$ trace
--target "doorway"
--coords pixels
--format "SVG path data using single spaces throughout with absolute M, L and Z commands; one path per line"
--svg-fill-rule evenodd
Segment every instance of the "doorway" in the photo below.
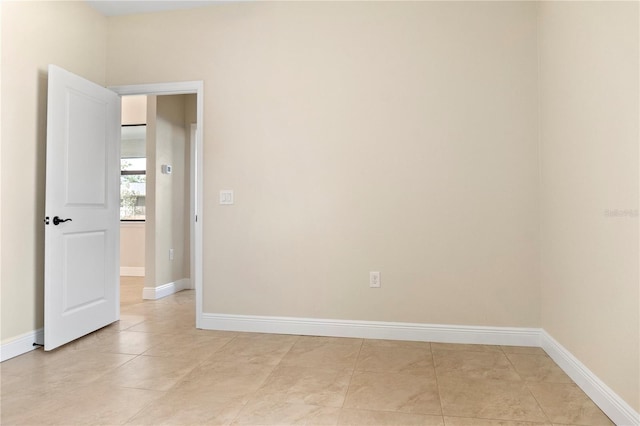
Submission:
M 153 140 L 156 145 L 146 144 L 145 193 L 133 196 L 127 203 L 127 207 L 134 216 L 144 212 L 144 277 L 125 278 L 123 282 L 121 303 L 129 297 L 127 292 L 131 289 L 131 295 L 139 294 L 141 285 L 143 299 L 157 299 L 184 289 L 195 289 L 196 327 L 200 327 L 202 312 L 202 219 L 199 213 L 202 202 L 202 119 L 203 91 L 202 82 L 185 82 L 179 83 L 109 87 L 123 97 L 136 95 L 146 97 L 148 104 L 148 117 L 161 117 L 154 123 L 145 122 L 145 137 L 147 141 Z M 182 127 L 184 136 L 183 140 L 176 140 L 176 127 Z M 158 137 L 163 134 L 170 135 L 163 143 Z M 130 274 L 133 270 L 125 268 L 122 272 Z M 140 198 L 144 198 L 144 209 L 141 208 Z M 132 185 L 137 179 L 128 178 Z M 134 176 L 132 172 L 124 176 Z M 135 224 L 127 226 L 135 228 Z

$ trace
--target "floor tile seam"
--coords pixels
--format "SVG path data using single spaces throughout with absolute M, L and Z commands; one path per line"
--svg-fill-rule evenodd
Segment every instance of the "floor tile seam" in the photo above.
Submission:
M 297 338 L 296 339 L 282 356 L 279 358 L 277 363 L 272 366 L 273 368 L 269 375 L 267 378 L 271 376 L 276 369 L 281 366 L 285 367 L 282 363 L 282 362 L 285 358 L 291 351 L 299 339 L 300 335 L 295 335 L 293 336 Z M 259 366 L 263 363 L 258 363 Z M 255 363 L 248 362 L 248 363 L 253 364 Z M 240 335 L 236 335 L 237 338 Z M 228 344 L 230 343 L 232 342 L 228 342 Z
M 544 415 L 548 422 L 548 423 L 553 424 L 553 422 L 550 416 L 544 408 L 543 406 L 535 395 L 530 387 L 530 384 L 535 383 L 541 383 L 539 382 L 529 382 L 525 380 L 524 383 L 527 390 L 536 402 L 536 403 Z
M 114 372 L 121 368 L 130 363 L 139 357 L 143 355 L 141 354 L 137 355 L 133 355 L 133 358 L 112 369 L 105 372 L 101 375 L 100 376 L 101 379 L 108 371 Z
M 353 370 L 353 374 L 358 373 L 363 373 L 386 374 L 390 374 L 404 376 L 421 377 L 425 378 L 423 372 L 417 372 L 397 371 L 381 370 L 359 369 L 357 367 Z M 436 369 L 434 365 L 425 368 L 427 369 L 432 369 L 435 377 Z
M 364 345 L 365 339 L 360 339 L 360 342 L 357 355 L 355 357 L 354 361 L 353 366 L 351 369 L 351 377 L 353 377 L 353 375 L 356 370 L 357 364 L 360 359 Z M 346 395 L 345 398 L 346 400 Z
M 442 400 L 442 394 L 440 389 L 440 385 L 438 377 L 438 372 L 436 368 L 435 359 L 435 355 L 432 350 L 431 356 L 432 354 L 432 363 L 434 371 L 434 376 L 436 384 L 436 389 L 438 394 L 438 398 L 440 405 L 440 409 L 443 420 L 443 424 L 445 424 L 444 417 L 444 406 Z
M 521 377 L 522 381 L 528 384 L 546 383 L 561 384 L 576 384 L 571 378 L 567 376 L 570 381 L 569 382 L 565 381 L 548 380 L 548 379 L 535 380 L 527 379 L 518 369 L 509 357 L 509 361 L 512 365 L 517 374 Z M 528 356 L 530 355 L 540 357 L 547 357 L 546 355 L 530 354 L 525 354 Z M 554 366 L 558 365 L 552 360 Z
M 527 381 L 524 376 L 520 372 L 514 363 L 508 355 L 508 354 L 505 353 L 505 356 L 507 360 L 511 366 L 513 370 L 518 376 L 521 380 L 522 381 L 526 383 Z M 540 405 L 537 401 L 536 399 L 536 402 Z
M 432 365 L 424 369 L 416 371 L 397 371 L 393 370 L 371 369 L 361 369 L 355 368 L 352 373 L 369 373 L 390 374 L 397 374 L 411 376 L 423 376 L 428 373 L 427 370 L 432 369 L 435 376 L 435 369 Z
M 226 347 L 230 344 L 235 341 L 238 336 L 239 335 L 235 334 L 227 342 L 215 350 L 206 358 L 202 360 L 201 364 L 213 357 L 216 354 L 220 352 Z
M 480 417 L 476 416 L 474 417 L 455 415 L 447 415 L 443 414 L 444 419 L 445 418 L 467 419 L 480 420 L 487 420 L 505 422 L 505 421 L 510 422 L 516 422 L 534 426 L 538 425 L 542 425 L 553 424 L 553 423 L 549 421 L 543 422 L 534 422 L 526 420 L 518 420 L 501 418 L 487 417 Z
M 349 383 L 345 392 L 344 395 L 341 406 L 337 407 L 330 407 L 333 408 L 341 408 L 344 406 L 355 368 L 355 365 L 362 349 L 362 340 L 361 340 L 358 354 L 355 358 L 354 366 L 350 369 L 335 369 L 323 367 L 319 368 L 308 366 L 285 365 L 282 362 L 293 349 L 296 343 L 292 344 L 288 351 L 282 356 L 277 364 L 273 366 L 273 369 L 257 390 L 251 395 L 254 396 L 275 373 L 280 369 L 296 368 L 305 369 L 312 369 L 318 371 L 344 372 L 349 374 Z M 316 404 L 304 404 L 308 405 L 321 406 Z M 326 407 L 325 405 L 320 407 Z
M 152 399 L 145 404 L 142 405 L 141 408 L 132 415 L 125 421 L 121 424 L 124 425 L 128 425 L 133 423 L 130 423 L 136 416 L 145 410 L 150 406 L 160 399 L 164 397 L 168 394 L 169 390 L 165 391 L 153 391 L 156 392 L 162 393 L 162 395 L 158 395 L 157 397 Z M 130 389 L 132 388 L 127 388 Z
M 353 367 L 350 372 L 349 382 L 346 388 L 341 406 L 339 407 L 341 410 L 345 408 L 345 405 L 352 385 L 356 367 L 359 359 L 362 352 L 362 349 L 364 345 L 364 339 L 361 339 L 360 344 L 360 346 L 358 350 L 358 353 L 355 358 L 355 363 L 354 361 Z
M 230 425 L 235 423 L 253 398 L 255 398 L 259 390 L 264 386 L 268 379 L 272 375 L 275 370 L 277 365 L 275 366 L 271 366 L 272 368 L 271 372 L 262 380 L 255 390 L 247 394 L 245 400 L 242 405 L 242 406 L 234 417 L 229 423 Z
M 438 368 L 434 367 L 436 374 L 439 374 L 441 380 L 448 380 L 471 381 L 493 381 L 513 383 L 526 383 L 526 380 L 521 379 L 519 375 L 515 378 L 503 378 L 481 377 L 471 377 L 469 374 L 462 372 L 462 374 L 456 375 L 458 369 L 448 372 L 442 371 L 442 368 Z
M 409 412 L 393 410 L 379 410 L 368 408 L 356 408 L 342 407 L 341 410 L 344 411 L 349 410 L 360 411 L 364 411 L 372 413 L 391 413 L 404 414 L 420 416 L 425 417 L 439 417 L 444 418 L 444 414 L 430 414 L 415 412 Z
M 531 391 L 528 386 L 528 382 L 524 381 L 505 380 L 497 379 L 467 379 L 453 378 L 454 381 L 458 381 L 467 382 L 470 380 L 474 381 L 491 382 L 520 383 L 524 385 L 526 389 L 533 398 L 537 406 L 543 414 L 546 420 L 547 424 L 553 424 L 548 415 L 539 402 L 535 397 Z M 502 418 L 504 419 L 494 419 L 496 420 L 505 421 L 516 421 L 535 424 L 546 424 L 541 422 L 531 422 L 524 420 L 520 420 L 508 419 Z M 444 410 L 444 406 L 442 406 L 443 412 L 443 416 L 448 417 L 459 417 L 461 416 L 449 415 L 445 414 Z M 473 418 L 495 420 L 489 418 L 477 417 L 470 417 Z M 470 418 L 468 417 L 460 417 L 463 418 Z

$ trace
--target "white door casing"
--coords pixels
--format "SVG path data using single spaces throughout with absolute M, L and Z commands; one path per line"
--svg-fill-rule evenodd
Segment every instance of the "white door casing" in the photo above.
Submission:
M 50 64 L 48 88 L 45 225 L 45 350 L 53 349 L 105 326 L 119 319 L 119 208 L 120 98 L 116 93 Z M 54 224 L 55 217 L 71 221 Z
M 203 151 L 204 81 L 183 81 L 185 82 L 162 83 L 114 86 L 108 87 L 120 96 L 139 95 L 153 95 L 160 96 L 165 95 L 196 94 L 196 100 L 197 106 L 196 110 L 195 149 L 191 149 L 191 175 L 192 183 L 190 196 L 192 200 L 191 251 L 192 260 L 190 278 L 195 291 L 196 307 L 196 328 L 202 328 L 203 318 L 203 227 L 204 220 L 202 208 L 204 193 Z

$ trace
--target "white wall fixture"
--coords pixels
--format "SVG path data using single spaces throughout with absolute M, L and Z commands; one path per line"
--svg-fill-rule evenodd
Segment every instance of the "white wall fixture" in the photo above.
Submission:
M 381 281 L 380 272 L 378 271 L 372 271 L 370 272 L 369 281 L 369 287 L 374 288 L 380 288 L 381 286 Z
M 172 166 L 167 164 L 163 164 L 162 166 L 161 164 L 161 172 L 164 174 L 171 174 L 172 172 Z
M 220 192 L 219 203 L 222 205 L 230 205 L 234 204 L 234 197 L 233 190 L 221 190 Z

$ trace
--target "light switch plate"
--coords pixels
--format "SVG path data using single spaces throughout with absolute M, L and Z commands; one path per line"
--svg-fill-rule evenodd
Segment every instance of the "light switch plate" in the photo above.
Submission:
M 234 197 L 233 190 L 221 190 L 220 193 L 219 204 L 224 205 L 230 205 L 234 204 Z

